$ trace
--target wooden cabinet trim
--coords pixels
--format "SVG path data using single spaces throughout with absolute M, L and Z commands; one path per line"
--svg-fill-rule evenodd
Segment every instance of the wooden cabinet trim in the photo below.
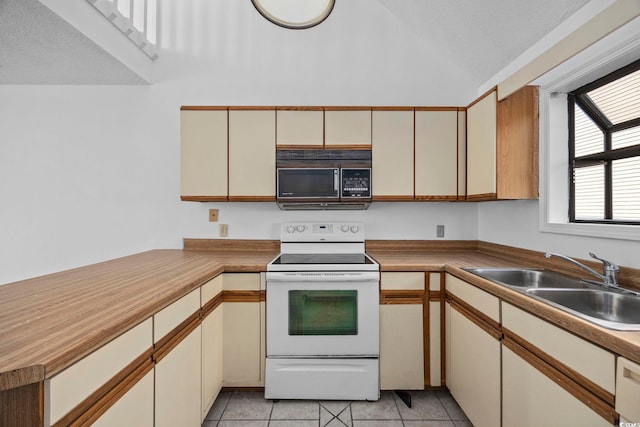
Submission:
M 470 108 L 474 105 L 481 101 L 485 98 L 490 95 L 495 91 L 497 95 L 497 86 L 494 86 L 486 91 L 485 93 L 480 96 L 467 106 L 466 109 Z
M 277 144 L 276 146 L 276 150 L 322 150 L 325 146 L 321 144 L 313 145 L 293 145 L 281 144 Z
M 380 290 L 380 304 L 384 305 L 389 304 L 423 304 L 425 292 L 421 290 Z
M 453 308 L 475 324 L 481 328 L 495 339 L 499 341 L 501 340 L 503 336 L 500 324 L 485 314 L 475 308 L 456 296 L 447 291 L 446 292 L 446 300 L 451 306 Z
M 184 196 L 184 195 L 180 197 L 181 201 L 202 202 L 225 202 L 229 200 L 227 196 L 196 196 L 198 195 Z
M 615 397 L 598 386 L 560 362 L 554 359 L 521 338 L 504 328 L 504 335 L 503 344 L 509 349 L 551 380 L 583 403 L 596 413 L 613 425 L 618 425 L 618 416 L 613 405 Z
M 153 348 L 150 348 L 139 356 L 106 383 L 80 403 L 53 425 L 53 427 L 74 426 L 80 426 L 89 425 L 94 422 L 111 407 L 134 386 L 149 372 L 153 369 L 153 359 L 152 361 Z
M 481 194 L 467 195 L 466 198 L 467 201 L 493 201 L 498 200 L 497 193 L 483 193 L 485 194 Z
M 225 106 L 181 106 L 180 109 L 182 111 L 213 111 L 228 110 L 229 107 Z
M 275 196 L 229 196 L 227 201 L 236 202 L 275 202 Z
M 154 350 L 152 356 L 155 363 L 158 363 L 178 345 L 185 338 L 200 325 L 200 309 L 187 318 L 170 332 L 154 344 Z
M 200 317 L 202 321 L 209 316 L 218 307 L 222 304 L 223 300 L 222 292 L 221 292 L 209 301 L 202 307 Z
M 266 291 L 237 290 L 224 290 L 222 293 L 222 302 L 260 302 L 266 300 Z
M 39 381 L 7 389 L 0 390 L 0 421 L 0 425 L 5 426 L 17 425 L 24 426 L 40 426 L 44 425 L 44 381 Z
M 417 195 L 413 198 L 417 201 L 455 201 L 459 199 L 460 198 L 456 195 L 449 195 L 427 196 L 423 195 L 419 196 Z

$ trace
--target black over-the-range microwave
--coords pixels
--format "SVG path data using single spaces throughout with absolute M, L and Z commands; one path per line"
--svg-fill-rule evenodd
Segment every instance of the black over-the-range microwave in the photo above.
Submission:
M 276 169 L 277 173 L 276 178 L 277 202 L 282 209 L 365 209 L 369 206 L 371 199 L 371 172 L 370 161 L 358 159 L 325 159 L 307 158 L 305 163 L 280 161 Z

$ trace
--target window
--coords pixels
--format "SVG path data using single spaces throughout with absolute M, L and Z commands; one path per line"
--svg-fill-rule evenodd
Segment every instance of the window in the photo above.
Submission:
M 640 224 L 640 59 L 625 67 L 569 93 L 568 97 L 570 186 L 570 199 L 569 214 L 571 222 L 630 224 Z

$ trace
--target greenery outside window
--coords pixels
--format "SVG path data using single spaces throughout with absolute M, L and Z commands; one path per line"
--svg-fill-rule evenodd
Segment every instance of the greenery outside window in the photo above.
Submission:
M 571 222 L 588 223 L 640 224 L 640 59 L 625 67 L 569 93 L 568 99 L 569 135 L 570 193 L 569 216 Z

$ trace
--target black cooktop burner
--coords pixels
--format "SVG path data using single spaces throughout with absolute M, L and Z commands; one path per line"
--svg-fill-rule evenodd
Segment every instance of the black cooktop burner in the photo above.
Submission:
M 274 259 L 273 264 L 374 264 L 371 260 L 363 254 L 280 254 L 282 255 L 275 260 Z

